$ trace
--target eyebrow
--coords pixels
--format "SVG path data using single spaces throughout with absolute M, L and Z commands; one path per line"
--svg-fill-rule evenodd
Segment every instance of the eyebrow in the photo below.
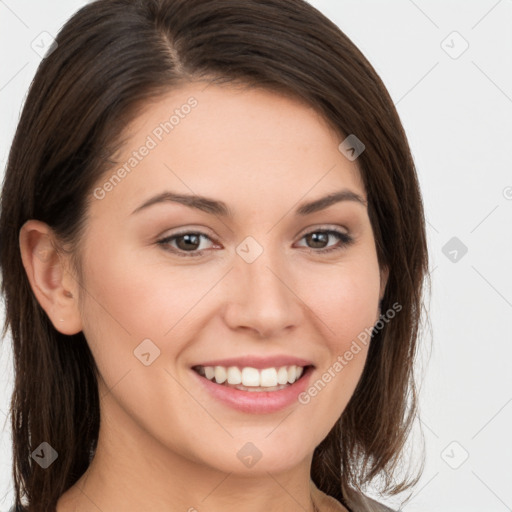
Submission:
M 177 203 L 212 214 L 223 217 L 234 218 L 234 213 L 227 204 L 221 201 L 202 196 L 195 195 L 181 194 L 167 191 L 150 198 L 132 212 L 132 215 L 156 204 L 167 203 Z M 305 216 L 323 210 L 336 203 L 344 201 L 352 201 L 361 204 L 366 207 L 367 203 L 360 195 L 348 189 L 343 189 L 307 203 L 302 203 L 295 211 L 296 215 Z

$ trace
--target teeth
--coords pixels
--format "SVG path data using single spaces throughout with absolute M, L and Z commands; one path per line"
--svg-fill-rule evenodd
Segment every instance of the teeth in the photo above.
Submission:
M 230 386 L 239 390 L 252 392 L 271 391 L 277 391 L 285 388 L 290 384 L 285 384 L 287 385 L 281 385 L 270 387 L 248 387 L 241 385 Z
M 229 384 L 241 384 L 242 382 L 242 376 L 240 372 L 237 367 L 229 367 L 227 370 L 227 380 Z
M 245 367 L 241 369 L 235 366 L 228 367 L 218 366 L 213 367 L 209 366 L 204 367 L 200 366 L 195 367 L 197 371 L 208 379 L 219 384 L 238 386 L 242 389 L 250 387 L 254 388 L 261 387 L 271 389 L 280 389 L 284 387 L 288 384 L 292 384 L 298 380 L 303 373 L 304 368 L 295 365 L 276 368 L 267 368 L 260 370 L 250 367 Z
M 241 380 L 243 383 L 243 385 L 248 387 L 251 386 L 257 387 L 260 386 L 260 373 L 257 369 L 250 367 L 244 367 L 241 373 Z
M 260 375 L 260 386 L 265 387 L 272 387 L 277 385 L 277 372 L 275 368 L 269 368 L 261 370 Z
M 214 369 L 214 373 L 215 381 L 220 384 L 226 381 L 227 377 L 227 373 L 225 368 L 220 366 L 216 366 Z M 206 368 L 213 368 L 211 367 L 206 367 L 205 370 L 205 375 L 206 373 Z
M 287 384 L 288 382 L 288 372 L 287 367 L 280 367 L 277 373 L 277 382 L 280 384 Z

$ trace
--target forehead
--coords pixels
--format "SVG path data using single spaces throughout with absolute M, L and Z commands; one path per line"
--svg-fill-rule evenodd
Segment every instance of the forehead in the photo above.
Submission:
M 314 196 L 344 187 L 349 187 L 364 197 L 364 188 L 356 162 L 348 160 L 337 148 L 342 140 L 317 111 L 303 102 L 270 90 L 241 88 L 229 85 L 208 85 L 195 83 L 186 85 L 144 105 L 136 118 L 123 133 L 124 144 L 114 157 L 117 163 L 106 172 L 98 186 L 107 185 L 108 193 L 103 204 L 111 203 L 114 199 L 132 209 L 146 196 L 169 189 L 174 191 L 215 196 L 229 203 L 236 199 L 248 205 L 257 195 L 259 208 L 264 198 L 277 199 L 276 193 L 284 200 L 297 200 L 310 192 Z

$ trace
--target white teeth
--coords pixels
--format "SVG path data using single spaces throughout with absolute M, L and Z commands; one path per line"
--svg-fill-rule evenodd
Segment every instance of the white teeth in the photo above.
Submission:
M 214 373 L 215 381 L 220 384 L 226 381 L 227 377 L 227 373 L 225 368 L 221 366 L 215 366 L 214 371 Z M 206 368 L 212 368 L 210 367 L 205 367 L 205 374 L 206 372 Z
M 288 372 L 287 367 L 280 367 L 277 373 L 277 381 L 280 385 L 289 383 L 288 382 Z
M 296 370 L 296 366 L 290 366 L 288 369 L 288 381 L 289 383 L 293 383 L 296 379 L 296 375 L 297 371 Z
M 257 369 L 250 367 L 244 367 L 241 373 L 242 382 L 244 386 L 252 386 L 256 387 L 260 386 L 260 373 Z
M 261 370 L 260 377 L 260 386 L 266 387 L 270 387 L 278 385 L 277 384 L 277 372 L 275 368 L 269 368 Z
M 267 368 L 259 370 L 252 367 L 245 367 L 241 369 L 235 366 L 228 367 L 216 366 L 197 367 L 200 374 L 206 377 L 206 378 L 219 384 L 234 385 L 242 385 L 239 387 L 262 387 L 272 389 L 277 388 L 281 389 L 285 385 L 292 384 L 302 376 L 304 368 L 299 366 L 292 365 L 275 368 Z
M 227 380 L 229 384 L 241 384 L 242 382 L 242 376 L 240 370 L 236 367 L 229 367 L 227 371 Z

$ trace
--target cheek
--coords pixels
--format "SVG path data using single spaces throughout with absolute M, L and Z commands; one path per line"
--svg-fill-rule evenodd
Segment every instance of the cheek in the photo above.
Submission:
M 202 300 L 217 278 L 212 270 L 199 279 L 197 268 L 167 264 L 161 257 L 143 257 L 142 251 L 115 251 L 121 244 L 109 243 L 109 236 L 90 245 L 84 279 L 87 290 L 82 317 L 85 335 L 103 380 L 109 388 L 117 383 L 129 371 L 129 377 L 123 381 L 123 387 L 137 381 L 136 389 L 127 397 L 132 401 L 144 391 L 153 394 L 155 389 L 168 388 L 171 379 L 171 387 L 175 384 L 164 369 L 179 363 L 181 357 L 196 332 L 201 329 L 205 304 L 211 304 L 206 300 Z M 149 352 L 150 366 L 146 367 L 140 357 Z M 108 254 L 108 258 L 99 257 L 100 254 Z M 176 394 L 181 390 L 176 386 Z
M 345 346 L 368 328 L 372 327 L 378 319 L 378 311 L 380 284 L 380 277 L 378 263 L 373 254 L 369 253 L 363 258 L 348 260 L 341 265 L 332 266 L 324 275 L 318 273 L 314 283 L 310 281 L 305 288 L 309 302 L 316 315 L 321 319 L 324 326 L 325 337 L 332 349 L 345 350 Z
M 324 404 L 338 403 L 338 407 L 325 414 L 333 414 L 333 419 L 341 413 L 357 385 L 365 364 L 371 337 L 371 331 L 378 318 L 378 308 L 380 285 L 380 277 L 378 263 L 372 252 L 363 257 L 346 261 L 343 265 L 329 270 L 330 275 L 324 275 L 322 280 L 317 280 L 317 287 L 309 287 L 308 301 L 316 316 L 320 319 L 316 324 L 323 335 L 320 342 L 322 346 L 317 348 L 324 353 L 318 373 L 321 381 L 317 387 L 318 392 L 326 387 L 328 391 L 324 394 L 326 401 L 320 401 Z M 319 286 L 322 281 L 324 286 Z M 327 396 L 333 397 L 327 400 Z
M 117 331 L 119 338 L 129 336 L 133 342 L 147 338 L 160 339 L 170 330 L 179 318 L 183 317 L 198 299 L 197 284 L 194 280 L 193 272 L 184 273 L 166 268 L 160 264 L 139 260 L 136 254 L 123 254 L 115 251 L 115 247 L 104 245 L 103 252 L 109 255 L 108 259 L 90 257 L 87 269 L 86 283 L 88 290 L 86 297 L 89 308 L 89 314 L 96 326 L 99 322 L 112 333 Z
M 109 401 L 105 403 L 105 409 L 120 417 L 126 414 L 144 428 L 161 432 L 162 439 L 171 432 L 176 436 L 191 429 L 186 423 L 193 414 L 198 414 L 198 405 L 183 389 L 175 377 L 179 377 L 171 363 L 178 358 L 189 339 L 185 334 L 187 326 L 188 313 L 205 292 L 197 289 L 197 275 L 194 287 L 193 272 L 185 274 L 165 268 L 161 265 L 138 261 L 136 255 L 125 255 L 115 252 L 114 243 L 110 247 L 105 243 L 102 250 L 109 258 L 89 257 L 84 277 L 87 291 L 84 295 L 83 321 L 84 333 L 92 352 L 106 389 L 102 390 Z M 145 360 L 144 354 L 150 354 Z
M 152 349 L 152 358 L 162 349 L 162 341 L 165 333 L 171 329 L 178 319 L 184 315 L 187 301 L 176 290 L 186 290 L 182 284 L 175 282 L 171 279 L 165 280 L 162 276 L 163 269 L 157 270 L 156 265 L 143 264 L 137 260 L 136 254 L 118 250 L 121 245 L 107 236 L 98 237 L 91 240 L 86 253 L 84 269 L 84 281 L 82 285 L 82 313 L 83 331 L 94 357 L 101 375 L 108 386 L 115 383 L 130 369 L 137 369 L 142 366 L 134 352 L 144 340 L 150 339 L 155 345 Z
M 317 268 L 315 282 L 309 282 L 303 289 L 305 301 L 314 313 L 311 317 L 317 332 L 317 354 L 322 356 L 308 387 L 299 397 L 312 430 L 319 440 L 323 439 L 344 411 L 360 379 L 366 361 L 372 328 L 377 320 L 380 280 L 378 263 L 372 251 L 344 260 L 342 264 L 327 266 L 321 272 Z

